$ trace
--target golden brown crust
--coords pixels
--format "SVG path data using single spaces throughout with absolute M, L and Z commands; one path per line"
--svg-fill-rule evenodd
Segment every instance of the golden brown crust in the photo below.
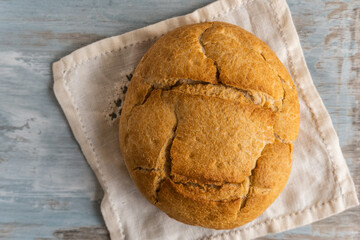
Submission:
M 215 199 L 207 200 L 195 195 L 190 195 L 181 184 L 176 184 L 170 179 L 166 179 L 161 188 L 159 194 L 159 201 L 156 205 L 170 216 L 180 221 L 190 224 L 203 226 L 216 229 L 224 229 L 233 228 L 245 224 L 261 214 L 277 197 L 283 189 L 289 176 L 291 169 L 291 165 L 292 145 L 280 142 L 275 139 L 275 142 L 266 146 L 260 158 L 258 159 L 257 166 L 253 173 L 251 186 L 246 189 L 245 194 L 241 194 L 241 197 L 220 201 Z
M 195 182 L 212 183 L 220 183 L 224 182 L 239 183 L 243 182 L 250 174 L 255 165 L 257 159 L 260 155 L 262 150 L 267 143 L 273 142 L 274 137 L 273 132 L 273 112 L 269 109 L 263 109 L 256 105 L 230 101 L 204 96 L 197 96 L 182 94 L 177 97 L 175 109 L 175 113 L 177 117 L 177 124 L 176 137 L 173 141 L 170 153 L 172 162 L 171 174 L 185 176 Z M 174 95 L 173 92 L 166 92 L 164 96 L 170 95 Z
M 234 25 L 218 22 L 187 25 L 174 30 L 160 38 L 149 50 L 142 59 L 135 72 L 127 93 L 120 121 L 120 147 L 127 167 L 134 182 L 145 197 L 151 202 L 172 217 L 185 223 L 218 229 L 227 229 L 242 225 L 256 218 L 275 200 L 285 186 L 291 169 L 292 141 L 296 139 L 299 127 L 299 105 L 295 86 L 285 68 L 267 45 L 253 35 Z
M 187 78 L 198 81 L 202 81 L 212 83 L 216 83 L 216 68 L 214 65 L 212 60 L 207 58 L 203 53 L 199 41 L 199 37 L 205 29 L 211 26 L 211 23 L 197 24 L 194 25 L 181 27 L 170 32 L 159 39 L 157 41 L 152 47 L 152 51 L 148 51 L 144 56 L 136 71 L 149 83 L 158 87 L 163 86 L 168 83 L 170 84 L 178 79 L 185 79 Z

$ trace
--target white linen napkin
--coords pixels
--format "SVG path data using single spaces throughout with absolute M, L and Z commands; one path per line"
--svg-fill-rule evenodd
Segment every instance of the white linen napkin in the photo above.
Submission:
M 293 228 L 310 223 L 340 212 L 359 204 L 353 183 L 339 145 L 339 141 L 327 112 L 315 88 L 308 70 L 293 22 L 285 0 L 264 1 L 260 0 L 223 0 L 215 2 L 188 15 L 172 18 L 147 27 L 124 34 L 99 41 L 76 51 L 53 64 L 54 82 L 54 91 L 87 160 L 96 174 L 105 193 L 101 206 L 101 210 L 112 239 L 248 239 Z M 301 124 L 298 138 L 294 144 L 293 166 L 289 180 L 285 189 L 275 202 L 257 219 L 241 227 L 231 230 L 213 230 L 184 224 L 172 219 L 145 200 L 132 182 L 127 171 L 120 153 L 118 141 L 118 121 L 126 90 L 133 71 L 143 55 L 159 36 L 181 25 L 206 21 L 223 21 L 235 24 L 251 32 L 268 44 L 287 68 L 297 87 L 301 109 Z

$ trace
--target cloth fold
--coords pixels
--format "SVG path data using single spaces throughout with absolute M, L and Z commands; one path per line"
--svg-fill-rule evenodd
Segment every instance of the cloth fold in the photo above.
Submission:
M 80 49 L 61 59 L 53 64 L 54 84 L 55 94 L 68 120 L 75 137 L 92 169 L 95 173 L 105 193 L 101 206 L 101 210 L 112 239 L 248 239 L 286 230 L 310 223 L 332 215 L 359 204 L 353 183 L 339 145 L 339 141 L 329 116 L 315 88 L 305 62 L 298 36 L 291 18 L 290 12 L 285 0 L 264 1 L 260 0 L 220 0 L 184 16 L 169 19 L 132 32 L 102 40 Z M 133 71 L 144 54 L 157 38 L 169 31 L 182 25 L 207 21 L 223 21 L 237 25 L 251 32 L 269 45 L 286 67 L 295 82 L 299 97 L 301 112 L 301 124 L 298 138 L 294 143 L 293 167 L 287 186 L 275 202 L 259 217 L 246 225 L 230 230 L 213 230 L 184 224 L 172 219 L 145 200 L 131 180 L 122 159 L 118 142 L 118 122 L 124 97 Z

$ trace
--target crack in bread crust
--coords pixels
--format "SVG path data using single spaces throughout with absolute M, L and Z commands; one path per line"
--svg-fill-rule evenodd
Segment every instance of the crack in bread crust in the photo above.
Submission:
M 274 134 L 275 139 L 276 139 L 281 142 L 284 143 L 292 143 L 287 141 L 286 141 L 281 138 L 280 137 L 280 136 L 275 133 Z
M 136 107 L 144 105 L 148 99 L 155 88 L 152 85 L 147 91 L 144 97 L 144 98 L 141 102 L 141 103 L 136 104 L 132 106 L 131 107 L 126 117 L 126 121 L 127 123 L 130 117 L 132 112 Z
M 220 81 L 220 69 L 216 61 L 211 58 L 207 56 L 205 48 L 203 44 L 202 40 L 204 33 L 213 27 L 213 23 L 212 25 L 204 30 L 199 36 L 198 41 L 201 47 L 201 50 L 205 57 L 213 61 L 213 63 L 216 68 L 215 78 L 218 84 Z
M 249 186 L 249 177 L 242 182 L 234 184 L 228 183 L 222 183 L 221 185 L 207 184 L 198 184 L 191 182 L 181 182 L 175 181 L 171 178 L 166 178 L 166 181 L 170 182 L 175 186 L 179 186 L 179 191 L 185 196 L 192 198 L 198 198 L 203 201 L 210 202 L 214 202 L 221 203 L 243 199 L 248 190 Z
M 260 155 L 256 160 L 254 166 L 251 171 L 251 174 L 247 177 L 249 177 L 249 185 L 248 190 L 246 194 L 242 200 L 240 207 L 238 211 L 238 213 L 240 212 L 242 208 L 246 206 L 246 203 L 248 199 L 249 194 L 253 184 L 254 172 L 257 167 L 258 160 L 262 157 L 264 149 L 265 149 L 268 144 L 265 144 L 262 150 Z
M 253 173 L 256 168 L 257 161 L 260 157 L 256 160 L 256 162 L 255 166 L 251 171 L 251 175 L 249 177 L 249 185 L 248 190 L 245 196 L 241 199 L 242 201 L 240 207 L 238 211 L 238 213 L 240 212 L 242 208 L 246 206 L 246 203 L 248 199 L 249 194 L 253 184 Z
M 264 61 L 268 61 L 267 60 L 263 54 L 263 53 L 260 52 L 259 54 L 261 55 L 264 60 Z M 255 51 L 255 50 L 254 49 L 254 51 Z
M 155 203 L 159 202 L 158 201 L 158 194 L 160 190 L 162 185 L 167 178 L 171 180 L 171 171 L 172 161 L 170 151 L 174 140 L 176 136 L 178 121 L 176 114 L 176 109 L 174 109 L 174 112 L 176 117 L 176 121 L 171 131 L 171 133 L 172 133 L 168 139 L 165 143 L 164 147 L 162 149 L 164 152 L 165 159 L 161 175 L 157 182 L 157 186 L 154 194 L 155 198 Z
M 158 87 L 151 86 L 146 94 L 142 103 L 135 105 L 131 109 L 128 114 L 128 118 L 129 118 L 133 109 L 140 106 L 144 105 L 149 97 L 151 96 L 152 91 L 158 89 L 164 91 L 172 91 L 172 90 L 186 94 L 206 96 L 219 98 L 224 100 L 235 101 L 239 99 L 241 95 L 247 99 L 252 103 L 258 106 L 265 108 L 269 108 L 276 113 L 278 110 L 274 104 L 275 99 L 263 92 L 247 90 L 227 85 L 222 83 L 214 84 L 206 82 L 189 79 L 177 79 L 173 85 Z M 233 93 L 230 96 L 225 94 L 220 95 L 215 92 L 220 91 L 224 92 Z M 189 90 L 187 93 L 184 88 L 189 85 Z M 201 88 L 203 86 L 208 89 Z M 259 102 L 259 97 L 262 98 Z M 238 97 L 234 97 L 235 94 Z M 265 102 L 261 100 L 265 99 Z M 209 91 L 202 91 L 207 90 Z
M 148 173 L 156 171 L 160 171 L 160 169 L 152 168 L 150 168 L 136 167 L 131 170 L 135 171 L 139 171 L 148 172 Z
M 218 65 L 217 61 L 207 55 L 206 50 L 204 46 L 203 39 L 203 35 L 212 28 L 213 28 L 214 24 L 211 24 L 211 26 L 205 29 L 199 36 L 199 43 L 201 47 L 201 50 L 205 57 L 213 61 L 214 66 L 215 64 L 216 70 L 216 74 L 215 78 L 216 78 L 218 84 L 223 84 L 220 78 L 221 70 L 220 66 Z M 249 95 L 253 96 L 252 97 L 252 101 L 258 105 L 254 100 L 255 100 L 254 95 L 260 95 L 265 96 L 265 100 L 266 99 L 270 98 L 273 102 L 274 101 L 276 100 L 269 95 L 265 93 L 260 91 L 256 91 L 251 89 L 247 89 L 237 88 L 237 89 L 250 93 L 254 93 Z M 256 53 L 260 55 L 269 68 L 278 76 L 280 80 L 284 81 L 284 80 L 272 66 L 268 61 L 262 52 L 258 51 L 250 46 L 249 44 L 248 46 L 251 51 Z M 277 111 L 279 109 L 271 107 L 269 107 L 273 109 L 273 111 Z M 281 102 L 283 102 L 283 98 L 281 99 Z M 227 85 L 225 85 L 229 87 L 231 86 Z
M 198 95 L 219 98 L 225 100 L 233 100 L 235 101 L 239 99 L 241 95 L 250 101 L 254 104 L 265 108 L 269 108 L 275 112 L 279 110 L 274 105 L 275 99 L 263 92 L 247 90 L 227 85 L 220 82 L 218 84 L 214 84 L 206 82 L 196 81 L 189 79 L 178 79 L 175 84 L 169 87 L 161 89 L 168 90 L 174 90 L 179 92 L 186 93 L 193 95 Z M 184 85 L 188 85 L 188 91 L 186 91 L 186 86 Z M 228 94 L 220 94 L 226 92 Z M 204 89 L 199 87 L 204 86 Z M 235 97 L 233 96 L 238 95 Z
M 223 182 L 220 184 L 199 183 L 195 182 L 187 181 L 172 181 L 176 184 L 180 184 L 189 185 L 195 187 L 197 187 L 201 189 L 211 188 L 216 189 L 220 189 L 224 186 L 228 185 L 233 186 L 241 186 L 245 181 L 238 183 Z M 172 177 L 171 179 L 173 179 Z

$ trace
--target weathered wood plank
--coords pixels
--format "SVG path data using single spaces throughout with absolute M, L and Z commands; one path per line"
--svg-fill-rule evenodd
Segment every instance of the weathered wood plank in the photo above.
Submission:
M 68 229 L 58 230 L 54 232 L 54 236 L 58 239 L 69 240 L 106 240 L 110 239 L 108 232 L 106 228 L 107 227 L 78 227 L 80 228 L 76 228 Z
M 119 34 L 148 25 L 173 16 L 185 14 L 213 1 L 211 0 L 197 0 L 185 2 L 178 0 L 169 1 L 165 0 L 122 0 L 104 1 L 98 0 L 60 1 L 21 0 L 17 1 L 0 1 L 0 239 L 27 239 L 31 238 L 44 239 L 90 239 L 108 239 L 99 208 L 102 191 L 71 133 L 65 118 L 53 95 L 52 86 L 51 63 L 74 50 L 102 38 Z M 306 59 L 314 81 L 332 118 L 359 195 L 360 175 L 360 5 L 358 0 L 339 1 L 315 0 L 294 1 L 288 1 L 300 37 Z M 261 239 L 358 239 L 360 234 L 359 224 L 360 208 L 355 208 L 338 215 L 313 224 L 279 234 L 274 234 Z

